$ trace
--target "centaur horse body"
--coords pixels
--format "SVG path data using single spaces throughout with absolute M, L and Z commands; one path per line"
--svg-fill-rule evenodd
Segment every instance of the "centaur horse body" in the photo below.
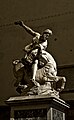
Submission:
M 40 95 L 49 94 L 49 95 L 56 94 L 54 95 L 58 96 L 58 93 L 64 89 L 65 84 L 66 80 L 65 77 L 63 77 L 57 76 L 57 66 L 55 61 L 51 54 L 50 55 L 47 51 L 43 50 L 42 49 L 41 54 L 39 54 L 38 58 L 36 54 L 35 56 L 35 53 L 36 49 L 35 51 L 33 50 L 30 55 L 34 58 L 34 61 L 33 60 L 31 61 L 35 62 L 36 65 L 38 69 L 37 69 L 35 77 L 35 80 L 38 84 L 38 86 L 34 86 L 36 85 L 31 81 L 32 73 L 32 63 L 30 63 L 30 65 L 28 60 L 26 60 L 27 58 L 24 60 L 24 64 L 19 60 L 17 60 L 13 61 L 13 67 L 14 65 L 13 69 L 14 75 L 17 79 L 14 85 L 16 87 L 16 91 L 20 93 L 22 95 L 27 95 L 36 94 Z

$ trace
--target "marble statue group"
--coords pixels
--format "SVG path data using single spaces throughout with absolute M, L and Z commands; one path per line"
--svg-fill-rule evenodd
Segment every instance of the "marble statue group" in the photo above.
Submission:
M 65 77 L 57 76 L 57 67 L 56 62 L 52 55 L 46 51 L 48 43 L 48 39 L 50 38 L 52 34 L 52 30 L 48 29 L 44 30 L 42 34 L 39 33 L 34 31 L 29 27 L 25 25 L 23 21 L 16 21 L 15 24 L 16 25 L 23 27 L 27 32 L 33 36 L 33 40 L 32 41 L 29 45 L 25 46 L 24 50 L 25 54 L 23 58 L 21 60 L 17 60 L 13 61 L 13 71 L 14 75 L 16 78 L 16 80 L 14 84 L 15 87 L 17 92 L 21 95 L 46 95 L 55 96 L 59 97 L 59 92 L 61 92 L 64 88 L 66 80 Z

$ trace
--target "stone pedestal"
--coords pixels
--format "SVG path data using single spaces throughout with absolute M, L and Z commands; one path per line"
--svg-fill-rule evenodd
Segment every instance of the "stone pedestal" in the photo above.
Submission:
M 35 95 L 31 96 L 26 96 L 10 97 L 6 102 L 7 104 L 11 106 L 11 113 L 10 120 L 65 120 L 65 113 L 66 109 L 70 108 L 69 107 L 69 105 L 64 101 L 60 99 L 55 97 L 51 97 L 47 95 L 41 96 L 37 95 L 33 96 Z

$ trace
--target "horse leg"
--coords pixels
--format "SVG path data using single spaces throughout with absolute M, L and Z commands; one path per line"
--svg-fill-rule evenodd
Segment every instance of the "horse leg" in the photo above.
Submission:
M 65 77 L 61 77 L 57 76 L 58 78 L 57 84 L 56 82 L 57 91 L 61 92 L 64 88 L 65 87 L 66 79 Z
M 21 83 L 21 78 L 18 77 L 15 83 L 14 82 L 14 87 L 16 87 L 20 85 Z

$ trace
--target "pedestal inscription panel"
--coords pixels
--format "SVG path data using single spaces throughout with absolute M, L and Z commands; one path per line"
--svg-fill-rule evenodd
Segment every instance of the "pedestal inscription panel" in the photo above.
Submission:
M 47 120 L 47 110 L 45 109 L 35 109 L 31 110 L 15 110 L 14 113 L 14 119 L 17 120 Z

